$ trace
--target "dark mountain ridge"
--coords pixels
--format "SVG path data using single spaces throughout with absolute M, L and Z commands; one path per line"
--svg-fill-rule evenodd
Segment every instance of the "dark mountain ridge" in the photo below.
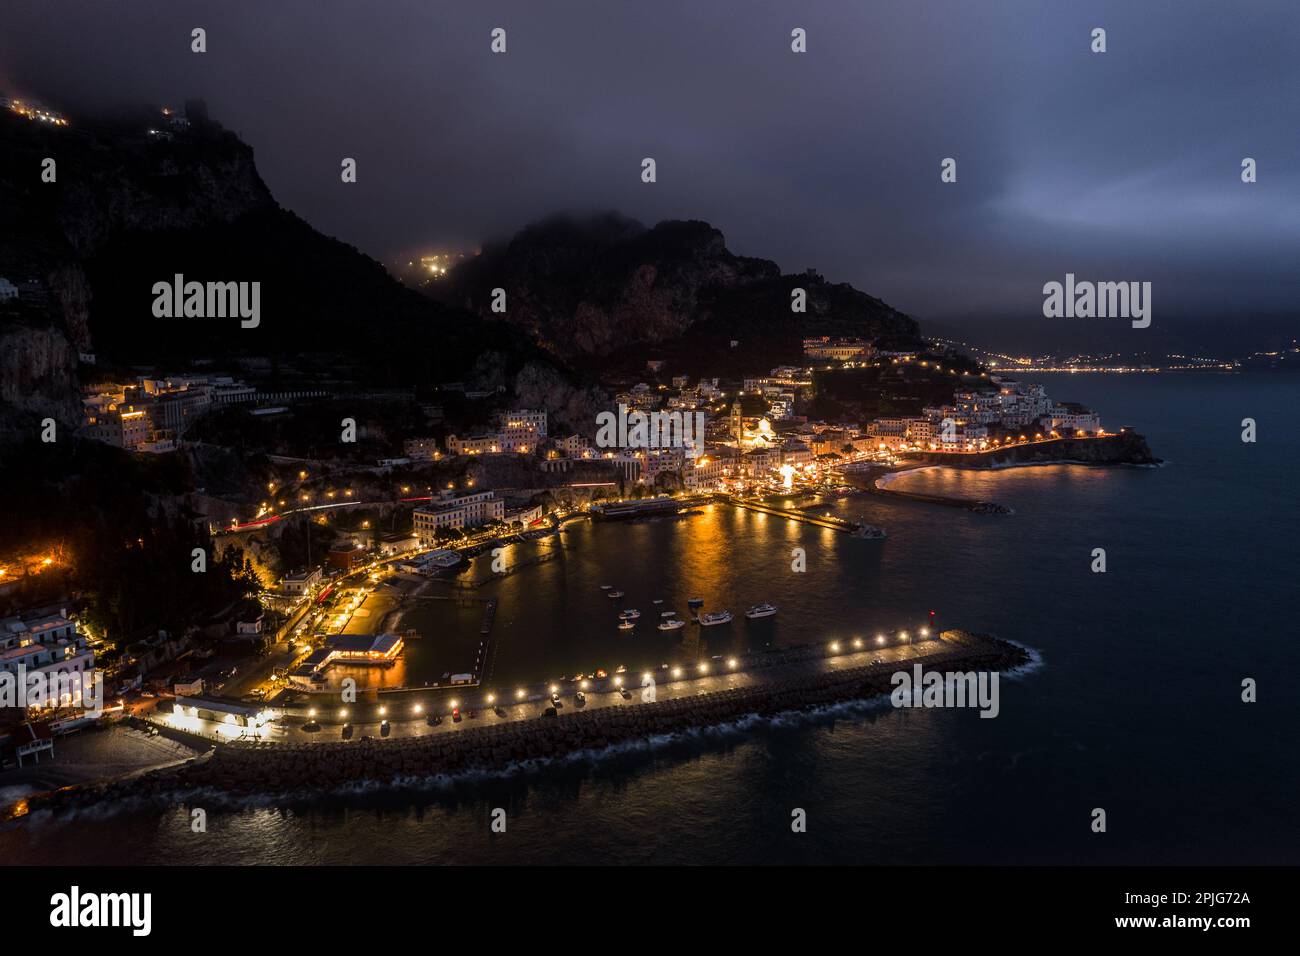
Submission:
M 667 220 L 651 228 L 612 212 L 585 218 L 557 215 L 525 228 L 510 239 L 489 243 L 480 255 L 459 265 L 430 293 L 484 317 L 490 316 L 494 288 L 507 290 L 506 320 L 527 330 L 539 344 L 568 361 L 605 368 L 614 361 L 662 353 L 682 359 L 712 355 L 722 362 L 753 363 L 751 370 L 768 366 L 775 351 L 797 361 L 801 338 L 811 335 L 859 335 L 901 348 L 921 345 L 917 323 L 880 301 L 845 284 L 832 284 L 814 272 L 784 276 L 775 262 L 730 253 L 721 232 L 706 222 Z M 790 307 L 793 289 L 807 290 L 807 312 L 795 314 Z

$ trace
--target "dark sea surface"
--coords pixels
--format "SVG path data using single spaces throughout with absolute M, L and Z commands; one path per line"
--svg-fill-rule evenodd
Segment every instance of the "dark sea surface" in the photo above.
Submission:
M 720 506 L 679 521 L 574 525 L 563 557 L 491 585 L 500 603 L 494 634 L 500 643 L 493 679 L 502 683 L 625 663 L 629 668 L 709 654 L 917 626 L 935 608 L 940 624 L 993 633 L 1037 649 L 1043 664 L 1001 684 L 1000 716 L 981 720 L 975 710 L 895 710 L 875 703 L 703 732 L 694 737 L 498 777 L 233 804 L 199 794 L 178 805 L 111 806 L 56 820 L 36 817 L 0 832 L 0 861 L 7 863 L 675 863 L 851 862 L 874 863 L 1300 863 L 1300 721 L 1300 627 L 1296 626 L 1300 379 L 1283 376 L 1041 375 L 1053 397 L 1090 403 L 1110 428 L 1127 425 L 1146 435 L 1165 468 L 1045 466 L 990 472 L 921 471 L 899 479 L 895 487 L 997 501 L 1015 508 L 1011 516 L 980 515 L 929 505 L 851 497 L 836 511 L 882 525 L 890 537 L 879 543 Z M 782 609 L 775 618 L 664 637 L 654 628 L 661 607 L 680 610 L 697 594 L 713 609 L 770 601 Z M 434 652 L 440 625 L 461 642 L 478 618 L 457 612 L 420 622 L 430 633 L 407 666 Z M 644 617 L 631 638 L 614 627 L 621 607 L 638 607 Z M 191 833 L 189 810 L 208 810 L 208 833 Z M 507 833 L 488 830 L 493 807 L 507 808 Z M 1258 443 L 1239 440 L 1244 417 L 1258 420 Z M 791 833 L 792 809 L 807 811 L 807 833 Z M 1242 703 L 1241 682 L 1258 681 L 1258 703 Z M 791 572 L 793 547 L 807 550 L 807 572 Z M 1107 833 L 1091 832 L 1092 809 L 1106 809 Z M 1107 573 L 1091 572 L 1093 548 L 1106 549 Z M 601 595 L 602 582 L 628 592 L 616 603 Z

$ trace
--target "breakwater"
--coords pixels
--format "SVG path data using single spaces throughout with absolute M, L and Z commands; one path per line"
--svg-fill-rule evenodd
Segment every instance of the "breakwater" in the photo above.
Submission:
M 647 703 L 636 697 L 624 704 L 501 723 L 466 726 L 449 733 L 385 739 L 286 744 L 225 743 L 216 745 L 209 756 L 176 769 L 146 775 L 128 782 L 55 793 L 33 801 L 31 809 L 202 789 L 234 794 L 290 792 L 305 789 L 330 789 L 362 782 L 382 783 L 405 779 L 498 770 L 524 762 L 561 758 L 579 751 L 597 751 L 634 741 L 693 731 L 755 715 L 766 717 L 889 694 L 893 672 L 919 664 L 925 669 L 1002 671 L 1024 665 L 1030 658 L 1022 648 L 991 637 L 959 631 L 948 631 L 905 661 L 872 663 L 866 651 L 861 662 L 816 669 L 773 666 L 751 684 Z
M 994 469 L 1030 464 L 1051 464 L 1060 463 L 1098 465 L 1158 465 L 1162 461 L 1153 455 L 1144 437 L 1131 431 L 1094 437 L 1071 437 L 1051 438 L 1008 445 L 981 452 L 947 452 L 937 451 L 908 453 L 904 459 L 909 463 L 924 465 L 942 465 L 953 468 Z

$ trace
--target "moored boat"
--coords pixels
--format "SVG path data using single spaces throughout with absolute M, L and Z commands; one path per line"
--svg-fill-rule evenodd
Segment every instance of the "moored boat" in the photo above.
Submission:
M 745 613 L 745 616 L 750 619 L 761 618 L 771 616 L 776 614 L 778 609 L 774 606 L 770 604 L 765 603 L 748 608 Z
M 625 609 L 619 613 L 619 618 L 623 620 L 634 620 L 640 617 L 640 612 L 636 609 Z
M 679 619 L 671 618 L 662 621 L 657 628 L 662 631 L 672 631 L 681 629 L 685 626 L 685 622 Z
M 699 607 L 703 606 L 704 602 L 702 598 L 695 597 L 688 600 L 688 605 L 691 607 Z
M 728 623 L 732 621 L 732 614 L 727 610 L 712 612 L 700 616 L 699 623 L 703 626 L 710 626 Z
M 619 630 L 632 630 L 635 626 L 634 622 L 630 620 L 624 619 L 618 625 Z
M 606 596 L 612 599 L 620 598 L 624 596 L 624 592 L 615 590 L 606 592 Z

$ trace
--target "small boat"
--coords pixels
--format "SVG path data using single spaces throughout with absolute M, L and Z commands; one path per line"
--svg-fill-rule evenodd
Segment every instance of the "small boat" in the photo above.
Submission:
M 685 626 L 685 622 L 679 619 L 670 618 L 663 621 L 658 625 L 658 629 L 662 631 L 672 631 L 681 629 Z
M 624 592 L 620 591 L 610 591 L 606 592 L 606 596 L 612 599 L 620 598 L 624 596 Z
M 758 605 L 746 609 L 745 616 L 750 619 L 761 618 L 775 615 L 778 609 L 772 605 L 766 603 Z
M 625 619 L 620 622 L 618 626 L 619 630 L 632 630 L 635 626 L 634 622 L 630 620 Z
M 640 617 L 640 612 L 636 609 L 626 609 L 619 613 L 620 620 L 634 620 Z
M 653 604 L 658 605 L 663 603 L 663 599 L 653 599 L 652 602 Z
M 704 603 L 704 599 L 700 598 L 690 598 L 688 601 L 688 605 L 691 607 L 701 607 Z
M 868 524 L 862 523 L 852 533 L 852 537 L 863 539 L 877 540 L 887 538 L 886 532 L 881 528 Z
M 597 679 L 602 679 L 608 676 L 607 672 L 603 668 L 598 668 L 593 676 Z
M 627 666 L 620 664 L 616 669 L 615 674 L 622 674 L 627 672 Z
M 612 585 L 608 584 L 603 584 L 599 586 L 601 590 L 607 591 L 612 589 Z
M 733 619 L 730 611 L 724 610 L 723 611 L 707 613 L 700 616 L 699 623 L 703 626 L 710 626 L 728 623 Z
M 675 610 L 669 610 L 661 612 L 661 617 L 665 618 L 669 618 L 674 617 L 676 613 Z

